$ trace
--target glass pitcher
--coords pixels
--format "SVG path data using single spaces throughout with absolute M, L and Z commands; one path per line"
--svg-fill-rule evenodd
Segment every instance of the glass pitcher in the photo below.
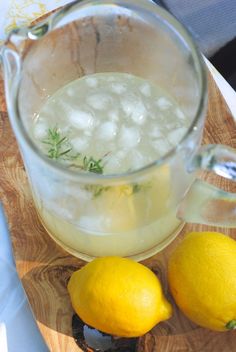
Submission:
M 213 171 L 217 174 L 232 180 L 236 180 L 236 153 L 233 149 L 220 145 L 209 145 L 200 147 L 206 114 L 207 92 L 207 80 L 202 58 L 187 32 L 178 21 L 165 11 L 150 1 L 122 0 L 90 0 L 86 1 L 76 1 L 64 7 L 36 25 L 13 30 L 5 44 L 1 49 L 1 57 L 3 65 L 7 105 L 11 124 L 18 142 L 39 216 L 46 230 L 55 241 L 72 254 L 86 260 L 90 260 L 94 257 L 111 255 L 130 256 L 139 261 L 161 250 L 171 242 L 180 231 L 186 221 L 190 222 L 230 227 L 236 227 L 236 197 L 198 179 L 197 173 L 200 169 Z M 175 100 L 189 121 L 189 128 L 179 143 L 172 148 L 167 154 L 142 168 L 121 174 L 107 175 L 79 172 L 68 168 L 45 156 L 38 148 L 31 134 L 34 119 L 47 99 L 61 87 L 78 78 L 95 73 L 113 72 L 133 74 L 161 87 Z M 219 209 L 224 209 L 224 216 L 218 217 Z

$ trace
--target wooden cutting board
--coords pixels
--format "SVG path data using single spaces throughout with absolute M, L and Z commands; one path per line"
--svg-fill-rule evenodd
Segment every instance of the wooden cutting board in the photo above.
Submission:
M 68 254 L 52 241 L 40 223 L 34 207 L 26 175 L 15 139 L 9 124 L 3 90 L 3 83 L 0 76 L 0 198 L 4 205 L 8 218 L 13 246 L 18 270 L 29 299 L 40 329 L 49 347 L 51 352 L 70 352 L 81 351 L 72 336 L 72 317 L 73 313 L 66 287 L 68 279 L 73 271 L 82 266 L 84 262 Z M 169 255 L 173 249 L 181 240 L 185 233 L 194 230 L 200 231 L 209 229 L 220 230 L 236 239 L 236 230 L 222 229 L 198 225 L 192 225 L 188 224 L 174 242 L 163 251 L 143 263 L 155 271 L 162 282 L 165 293 L 174 306 L 174 316 L 169 320 L 159 324 L 149 333 L 137 341 L 137 351 L 184 352 L 231 352 L 236 350 L 236 331 L 217 333 L 199 327 L 188 320 L 176 307 L 168 291 L 166 276 L 166 265 Z M 221 95 L 212 78 L 209 75 L 209 104 L 204 136 L 204 143 L 220 143 L 236 147 L 236 131 L 233 119 Z M 236 193 L 236 185 L 221 178 L 218 178 L 211 174 L 204 177 L 223 189 Z

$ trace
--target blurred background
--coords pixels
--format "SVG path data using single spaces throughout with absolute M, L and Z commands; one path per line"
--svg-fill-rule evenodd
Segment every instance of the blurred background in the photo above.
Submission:
M 203 53 L 236 91 L 236 0 L 152 0 L 156 3 L 168 10 L 186 26 L 194 38 Z
M 223 76 L 231 85 L 236 91 L 236 61 L 235 57 L 236 51 L 236 0 L 151 0 L 166 9 L 176 17 L 186 26 L 194 38 L 199 47 L 202 52 L 212 63 Z M 24 24 L 28 24 L 34 19 L 51 10 L 71 2 L 68 0 L 0 0 L 0 42 L 4 40 L 8 32 L 13 28 Z

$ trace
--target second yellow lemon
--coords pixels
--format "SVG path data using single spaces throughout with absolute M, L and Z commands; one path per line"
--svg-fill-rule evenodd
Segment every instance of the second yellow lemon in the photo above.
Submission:
M 129 259 L 118 257 L 104 257 L 95 259 L 73 274 L 69 281 L 68 288 L 71 299 L 72 305 L 76 312 L 84 322 L 99 330 L 113 335 L 127 337 L 134 337 L 143 335 L 161 321 L 170 318 L 172 309 L 170 305 L 166 300 L 163 294 L 160 282 L 152 271 L 143 265 L 135 262 Z
M 236 241 L 222 234 L 214 232 L 194 232 L 187 235 L 174 252 L 169 260 L 168 273 L 169 284 L 173 296 L 178 306 L 191 320 L 204 327 L 214 330 L 223 331 L 236 328 Z

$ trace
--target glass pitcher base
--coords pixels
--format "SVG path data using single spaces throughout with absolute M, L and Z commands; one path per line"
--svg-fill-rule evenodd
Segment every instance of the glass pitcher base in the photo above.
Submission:
M 157 244 L 149 249 L 139 253 L 125 256 L 126 257 L 132 259 L 136 261 L 140 261 L 144 260 L 153 256 L 157 253 L 161 251 L 171 243 L 181 231 L 186 223 L 182 222 L 171 234 L 162 241 Z M 39 216 L 42 224 L 49 236 L 61 247 L 67 252 L 74 256 L 87 262 L 89 262 L 99 256 L 95 256 L 89 255 L 88 254 L 80 252 L 79 251 L 74 249 L 67 245 L 52 234 L 48 229 L 42 220 L 43 219 Z

